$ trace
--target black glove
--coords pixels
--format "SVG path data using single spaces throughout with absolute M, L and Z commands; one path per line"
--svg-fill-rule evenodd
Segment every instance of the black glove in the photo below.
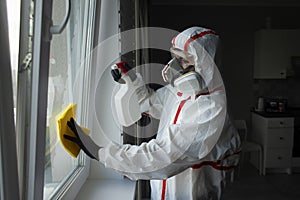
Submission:
M 135 123 L 142 127 L 147 126 L 149 123 L 150 125 L 151 120 L 150 116 L 144 113 L 142 113 L 142 115 L 141 119 L 140 119 Z
M 81 128 L 75 121 L 72 117 L 70 120 L 70 121 L 67 122 L 67 124 L 75 135 L 77 136 L 75 137 L 74 137 L 64 134 L 64 138 L 65 138 L 75 143 L 90 157 L 99 161 L 99 159 L 98 152 L 100 148 Z
M 123 84 L 126 82 L 120 78 L 122 77 L 120 70 L 119 72 L 119 69 L 112 69 L 111 72 L 112 76 L 114 80 L 115 81 L 121 83 L 119 84 Z
M 122 78 L 122 74 L 125 74 L 129 76 L 132 82 L 133 81 L 136 79 L 136 75 L 134 71 L 133 71 L 131 66 L 130 66 L 125 62 L 119 62 L 115 64 L 112 67 L 111 73 L 114 80 L 115 81 L 121 84 L 125 84 L 125 82 Z

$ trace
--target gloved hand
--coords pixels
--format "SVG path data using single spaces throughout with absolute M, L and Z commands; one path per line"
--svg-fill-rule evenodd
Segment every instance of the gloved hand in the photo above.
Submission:
M 151 119 L 151 118 L 148 114 L 144 113 L 140 114 L 142 115 L 141 119 L 140 119 L 135 123 L 138 125 L 142 127 L 147 126 L 149 123 L 150 125 Z
M 114 80 L 115 81 L 121 83 L 119 84 L 123 84 L 126 82 L 123 80 L 121 80 L 122 75 L 119 69 L 111 69 L 111 73 Z
M 90 157 L 99 161 L 98 150 L 99 152 L 100 147 L 91 139 L 89 135 L 87 135 L 75 121 L 72 117 L 70 120 L 70 121 L 67 122 L 67 124 L 75 135 L 77 136 L 75 137 L 74 137 L 64 134 L 64 138 L 65 138 L 75 143 Z
M 123 77 L 121 76 L 128 76 L 130 81 L 133 82 L 136 80 L 136 76 L 135 71 L 133 71 L 131 66 L 130 66 L 125 62 L 119 62 L 115 64 L 110 68 L 112 68 L 111 71 L 112 76 L 115 81 L 120 83 L 121 84 L 125 84 L 125 80 L 121 78 Z

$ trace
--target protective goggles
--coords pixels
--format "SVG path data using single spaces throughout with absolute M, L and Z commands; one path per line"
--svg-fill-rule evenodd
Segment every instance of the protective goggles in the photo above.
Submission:
M 183 68 L 179 60 L 175 57 L 174 59 L 173 57 L 163 69 L 162 72 L 163 81 L 171 83 L 174 87 L 174 82 L 177 78 L 190 71 L 194 68 L 194 65 L 190 65 L 185 68 Z
M 193 65 L 194 63 L 194 56 L 190 54 L 189 53 L 177 48 L 173 47 L 171 47 L 170 50 L 172 57 L 182 61 L 181 65 L 185 63 L 190 63 L 190 65 Z

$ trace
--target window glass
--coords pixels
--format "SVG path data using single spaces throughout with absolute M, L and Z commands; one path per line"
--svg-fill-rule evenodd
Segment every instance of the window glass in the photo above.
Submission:
M 82 106 L 88 97 L 83 95 L 86 82 L 83 81 L 85 73 L 88 69 L 88 63 L 86 63 L 86 56 L 90 50 L 91 43 L 87 40 L 87 35 L 91 32 L 93 27 L 87 25 L 93 16 L 92 14 L 92 1 L 73 0 L 71 6 L 71 15 L 66 29 L 60 35 L 53 35 L 51 43 L 49 62 L 48 100 L 47 115 L 46 149 L 45 160 L 44 199 L 48 199 L 53 193 L 76 169 L 82 165 L 81 159 L 71 157 L 64 149 L 59 140 L 57 133 L 56 118 L 70 103 L 77 103 L 76 121 L 82 124 L 83 115 L 79 114 L 84 112 L 84 106 Z M 54 0 L 53 3 L 53 24 L 60 24 L 65 14 L 65 1 Z
M 49 62 L 48 96 L 46 137 L 45 158 L 44 199 L 49 199 L 64 183 L 73 173 L 77 169 L 83 165 L 82 159 L 78 158 L 74 159 L 64 150 L 57 137 L 56 116 L 71 103 L 77 103 L 77 109 L 76 120 L 82 123 L 83 116 L 79 113 L 83 113 L 85 106 L 82 106 L 88 97 L 83 95 L 86 82 L 82 81 L 88 77 L 84 77 L 88 69 L 88 64 L 85 57 L 90 53 L 91 41 L 87 39 L 91 34 L 93 30 L 92 24 L 94 0 L 80 1 L 82 0 L 71 0 L 71 14 L 70 19 L 66 28 L 61 34 L 53 36 L 51 43 Z M 18 67 L 19 45 L 20 19 L 20 12 L 21 0 L 11 0 L 6 1 L 8 18 L 10 51 L 13 87 L 14 111 L 16 115 L 17 79 Z M 60 24 L 65 14 L 65 1 L 53 0 L 53 24 Z

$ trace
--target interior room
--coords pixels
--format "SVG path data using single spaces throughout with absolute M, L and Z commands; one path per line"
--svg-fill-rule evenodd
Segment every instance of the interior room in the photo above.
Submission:
M 191 26 L 199 25 L 211 28 L 220 34 L 222 45 L 222 61 L 221 70 L 228 100 L 228 106 L 234 120 L 245 120 L 248 130 L 248 140 L 253 141 L 261 145 L 263 149 L 266 148 L 265 139 L 258 136 L 258 134 L 266 134 L 265 130 L 258 126 L 266 126 L 262 123 L 252 124 L 257 122 L 255 115 L 261 115 L 266 119 L 274 120 L 274 118 L 282 120 L 289 118 L 294 121 L 290 126 L 290 136 L 282 132 L 284 138 L 293 137 L 288 145 L 290 149 L 288 154 L 291 164 L 292 172 L 287 174 L 284 170 L 267 169 L 263 176 L 259 176 L 259 169 L 257 161 L 251 163 L 249 154 L 244 155 L 236 180 L 228 186 L 224 193 L 223 199 L 297 199 L 300 195 L 297 191 L 298 184 L 296 180 L 299 175 L 299 148 L 299 107 L 300 103 L 298 87 L 300 83 L 298 72 L 299 65 L 292 65 L 291 54 L 299 55 L 300 51 L 299 30 L 299 16 L 297 3 L 290 1 L 250 1 L 246 2 L 230 1 L 157 1 L 153 0 L 151 5 L 149 21 L 150 25 L 174 29 L 179 31 Z M 272 30 L 277 31 L 291 30 L 295 31 L 295 38 L 290 42 L 278 42 L 280 37 L 267 45 L 258 35 L 261 30 Z M 267 65 L 281 63 L 281 59 L 285 60 L 285 73 L 284 78 L 273 74 L 275 67 L 270 65 L 270 71 L 259 70 Z M 284 101 L 285 107 L 282 112 L 268 105 L 273 101 Z M 259 99 L 264 99 L 264 105 L 262 110 L 258 110 Z M 271 52 L 272 56 L 265 55 L 263 51 L 271 51 L 279 48 L 278 53 Z M 264 160 L 270 156 L 269 152 L 264 152 Z M 272 46 L 267 50 L 262 50 L 257 46 L 263 47 Z M 281 160 L 279 151 L 276 158 Z M 284 51 L 294 51 L 286 55 Z M 269 34 L 266 38 L 272 38 Z
M 141 160 L 123 158 L 127 149 L 140 147 L 156 140 L 160 129 L 160 121 L 140 108 L 136 111 L 135 103 L 142 107 L 134 95 L 143 87 L 137 85 L 124 104 L 116 104 L 121 99 L 115 96 L 127 94 L 119 89 L 128 92 L 128 79 L 115 78 L 113 71 L 117 69 L 126 75 L 131 71 L 140 75 L 149 91 L 155 92 L 167 85 L 163 71 L 174 57 L 171 46 L 178 34 L 190 27 L 202 27 L 210 31 L 220 39 L 220 52 L 216 66 L 224 84 L 226 111 L 230 115 L 231 124 L 238 133 L 241 144 L 239 151 L 232 153 L 239 156 L 239 162 L 231 166 L 218 166 L 226 182 L 221 189 L 221 200 L 267 199 L 284 200 L 295 200 L 300 198 L 300 89 L 300 2 L 296 0 L 147 0 L 53 0 L 45 1 L 23 0 L 1 1 L 1 23 L 5 28 L 0 30 L 1 45 L 0 104 L 2 114 L 0 120 L 1 125 L 0 200 L 11 199 L 49 200 L 56 199 L 96 200 L 101 199 L 129 199 L 142 200 L 151 199 L 151 186 L 147 174 L 138 180 L 131 178 L 139 175 L 139 166 L 143 166 Z M 71 115 L 87 137 L 99 147 L 94 156 L 84 144 L 79 133 L 71 135 L 76 144 L 69 145 L 66 135 L 74 131 L 67 122 Z M 179 105 L 174 119 L 167 119 L 175 124 L 186 100 Z M 166 174 L 161 178 L 157 178 L 161 183 L 161 193 L 166 192 Z M 132 167 L 124 172 L 122 168 L 131 162 Z M 138 118 L 133 121 L 132 112 L 138 112 Z M 118 66 L 124 62 L 128 64 L 129 68 Z M 188 182 L 182 186 L 176 186 L 179 192 Z M 202 185 L 210 185 L 209 181 L 204 180 Z M 157 161 L 149 155 L 148 161 Z M 110 169 L 114 162 L 120 165 Z M 190 168 L 203 165 L 194 163 Z M 214 162 L 209 160 L 201 160 L 205 162 Z M 102 151 L 106 146 L 111 148 Z M 221 160 L 213 160 L 217 163 Z

